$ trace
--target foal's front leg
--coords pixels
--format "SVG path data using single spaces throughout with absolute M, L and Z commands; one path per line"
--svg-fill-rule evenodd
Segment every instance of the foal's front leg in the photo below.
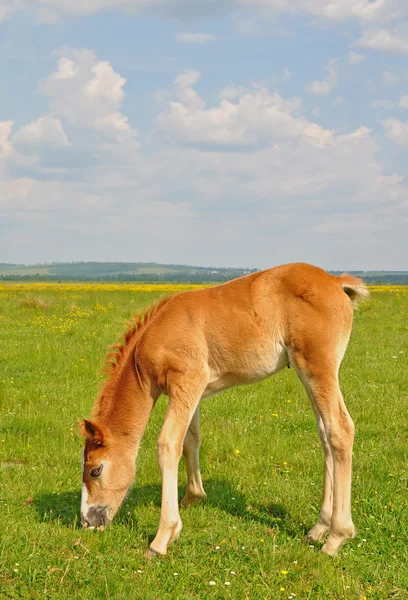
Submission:
M 170 397 L 169 405 L 162 430 L 159 438 L 158 449 L 158 460 L 162 477 L 162 498 L 160 522 L 157 534 L 148 551 L 147 556 L 158 554 L 165 555 L 168 547 L 178 536 L 182 528 L 178 505 L 178 467 L 182 452 L 183 444 L 186 433 L 200 398 L 190 400 L 177 394 Z
M 202 498 L 207 497 L 203 487 L 199 464 L 200 433 L 199 416 L 199 405 L 194 414 L 184 440 L 183 449 L 183 454 L 185 459 L 187 475 L 187 486 L 185 495 L 181 503 L 182 507 L 186 507 L 199 502 Z

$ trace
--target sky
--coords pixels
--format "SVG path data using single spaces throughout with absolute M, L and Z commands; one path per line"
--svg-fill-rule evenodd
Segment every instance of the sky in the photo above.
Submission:
M 408 0 L 0 0 L 0 262 L 29 264 L 58 261 L 149 261 L 208 266 L 263 268 L 299 260 L 335 270 L 408 270 Z

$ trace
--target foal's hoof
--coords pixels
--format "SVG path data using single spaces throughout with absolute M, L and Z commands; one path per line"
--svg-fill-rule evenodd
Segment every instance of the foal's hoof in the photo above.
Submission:
M 352 522 L 348 527 L 344 528 L 341 534 L 331 532 L 328 537 L 322 549 L 322 552 L 328 555 L 333 556 L 337 556 L 338 552 L 345 542 L 349 539 L 353 539 L 356 534 L 356 530 Z
M 319 540 L 317 540 L 309 535 L 310 534 L 306 534 L 303 538 L 303 540 L 302 540 L 304 544 L 313 545 L 315 545 L 319 543 Z
M 324 544 L 322 548 L 322 552 L 327 555 L 333 557 L 337 556 L 340 549 L 340 548 L 344 542 L 339 542 L 337 541 L 333 543 L 329 538 L 325 544 Z
M 329 526 L 322 524 L 318 523 L 308 532 L 304 538 L 304 542 L 309 544 L 313 544 L 322 542 L 329 530 Z
M 202 499 L 206 497 L 206 493 L 198 494 L 194 495 L 194 494 L 187 493 L 184 497 L 181 502 L 181 507 L 186 508 L 190 506 L 198 504 Z
M 146 550 L 144 557 L 150 560 L 151 560 L 156 557 L 160 555 L 154 550 L 150 547 L 149 547 L 147 551 Z

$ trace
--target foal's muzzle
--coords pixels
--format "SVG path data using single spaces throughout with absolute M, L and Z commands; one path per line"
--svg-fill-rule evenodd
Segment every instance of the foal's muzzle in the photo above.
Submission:
M 90 507 L 86 515 L 81 512 L 81 520 L 83 528 L 93 528 L 97 527 L 100 531 L 104 529 L 108 522 L 107 511 L 106 507 L 100 506 L 96 506 L 94 507 Z

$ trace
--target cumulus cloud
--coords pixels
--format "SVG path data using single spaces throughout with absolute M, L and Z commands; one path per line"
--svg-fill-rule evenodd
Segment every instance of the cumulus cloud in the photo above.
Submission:
M 408 122 L 404 122 L 397 119 L 390 118 L 383 121 L 383 125 L 386 134 L 388 138 L 397 144 L 403 146 L 408 146 Z
M 398 29 L 391 31 L 383 29 L 370 29 L 363 32 L 361 39 L 356 44 L 358 46 L 386 51 L 399 54 L 408 54 L 408 42 L 407 31 L 401 33 Z
M 67 50 L 57 63 L 57 70 L 54 72 L 39 85 L 38 91 L 50 97 L 50 110 L 52 114 L 72 125 L 90 128 L 98 128 L 97 124 L 106 119 L 110 119 L 111 125 L 110 131 L 115 134 L 116 124 L 118 132 L 122 132 L 126 129 L 130 129 L 129 124 L 125 125 L 118 111 L 124 98 L 123 86 L 127 81 L 113 70 L 112 66 L 107 61 L 97 61 L 95 54 L 89 50 Z
M 205 202 L 207 209 L 219 215 L 223 209 L 228 211 L 230 222 L 243 206 L 262 213 L 262 220 L 273 229 L 277 225 L 289 235 L 289 228 L 301 227 L 302 218 L 309 223 L 312 231 L 343 233 L 343 224 L 358 210 L 363 216 L 369 205 L 372 219 L 383 219 L 376 227 L 390 232 L 390 219 L 383 216 L 391 205 L 396 214 L 402 214 L 407 190 L 402 176 L 397 173 L 386 174 L 376 155 L 378 150 L 370 129 L 361 126 L 350 133 L 339 135 L 303 117 L 301 101 L 286 98 L 261 88 L 245 89 L 234 88 L 215 106 L 191 111 L 183 101 L 171 102 L 156 120 L 156 126 L 167 134 L 169 143 L 175 146 L 164 153 L 163 165 L 169 187 L 178 189 L 188 171 L 189 177 L 188 185 L 195 203 Z M 342 206 L 341 212 L 330 218 L 323 215 L 336 212 L 336 206 Z M 365 219 L 359 217 L 354 219 L 360 223 Z M 190 81 L 199 79 L 197 74 Z M 277 220 L 274 224 L 272 214 Z
M 70 145 L 68 138 L 64 131 L 60 120 L 54 117 L 46 116 L 40 118 L 28 125 L 23 127 L 14 135 L 13 140 L 17 147 L 32 148 L 37 148 L 40 146 L 46 146 L 52 149 L 66 147 Z
M 202 76 L 198 71 L 187 69 L 185 71 L 177 76 L 174 82 L 174 87 L 177 96 L 181 103 L 183 103 L 189 110 L 194 111 L 205 109 L 205 102 L 200 97 L 196 90 L 192 86 L 196 84 Z
M 309 83 L 305 86 L 306 91 L 311 94 L 316 95 L 328 95 L 333 89 L 336 85 L 338 81 L 337 59 L 331 59 L 325 67 L 328 73 L 327 80 L 316 80 Z
M 12 133 L 12 122 L 0 122 L 0 157 L 4 155 L 3 170 L 7 168 L 48 177 L 55 175 L 68 177 L 73 168 L 77 169 L 89 167 L 94 163 L 107 163 L 112 167 L 116 161 L 137 163 L 140 144 L 137 131 L 132 127 L 127 116 L 120 111 L 125 94 L 124 87 L 126 80 L 115 71 L 109 62 L 97 60 L 95 55 L 91 50 L 64 50 L 63 55 L 57 60 L 57 69 L 39 84 L 38 91 L 49 97 L 49 114 L 38 118 Z
M 169 102 L 167 108 L 157 116 L 155 121 L 157 129 L 173 138 L 187 143 L 204 144 L 213 144 L 228 146 L 248 146 L 269 143 L 282 139 L 289 139 L 302 136 L 313 144 L 324 145 L 330 142 L 331 132 L 307 121 L 301 114 L 301 103 L 299 99 L 284 100 L 277 92 L 271 93 L 265 88 L 255 87 L 251 90 L 241 91 L 237 89 L 221 92 L 221 98 L 218 106 L 208 107 L 192 86 L 198 81 L 200 74 L 194 71 L 185 71 L 176 78 L 174 86 L 178 100 Z

